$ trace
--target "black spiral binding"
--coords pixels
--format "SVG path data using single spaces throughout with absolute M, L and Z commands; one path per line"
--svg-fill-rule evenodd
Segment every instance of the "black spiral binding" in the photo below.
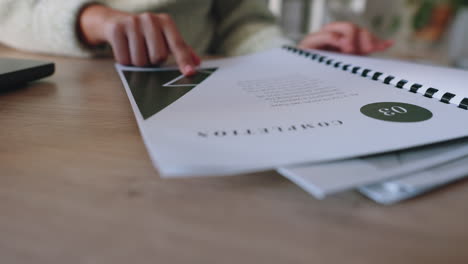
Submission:
M 334 60 L 333 58 L 329 58 L 326 56 L 297 48 L 289 46 L 284 46 L 283 49 L 313 60 L 341 70 L 349 72 L 353 74 L 358 74 L 363 77 L 371 79 L 375 81 L 381 81 L 385 84 L 394 86 L 400 89 L 405 89 L 413 93 L 420 93 L 429 98 L 432 98 L 439 90 L 432 87 L 428 88 L 423 92 L 419 90 L 424 86 L 418 83 L 411 83 L 407 80 L 402 79 L 398 80 L 395 76 L 385 75 L 384 73 L 361 67 Z M 440 101 L 447 104 L 457 95 L 447 92 L 442 95 Z M 458 107 L 463 109 L 468 110 L 468 98 L 464 98 L 459 104 Z

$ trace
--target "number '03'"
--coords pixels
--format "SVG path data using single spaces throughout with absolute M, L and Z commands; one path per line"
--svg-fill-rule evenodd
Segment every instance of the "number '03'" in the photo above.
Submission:
M 407 109 L 401 106 L 393 106 L 389 108 L 380 108 L 378 111 L 386 116 L 393 116 L 397 114 L 405 114 L 408 112 Z

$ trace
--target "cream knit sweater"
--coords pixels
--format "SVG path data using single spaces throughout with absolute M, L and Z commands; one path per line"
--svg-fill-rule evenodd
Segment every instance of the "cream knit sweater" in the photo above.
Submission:
M 275 23 L 275 19 L 267 9 L 265 0 L 98 0 L 0 0 L 0 42 L 10 46 L 29 51 L 78 56 L 91 56 L 96 52 L 84 46 L 79 40 L 77 33 L 77 18 L 83 7 L 92 2 L 99 2 L 114 8 L 131 12 L 140 12 L 147 11 L 168 13 L 173 17 L 187 43 L 193 47 L 200 55 L 209 53 L 225 55 L 239 55 L 291 43 L 291 41 L 285 38 Z

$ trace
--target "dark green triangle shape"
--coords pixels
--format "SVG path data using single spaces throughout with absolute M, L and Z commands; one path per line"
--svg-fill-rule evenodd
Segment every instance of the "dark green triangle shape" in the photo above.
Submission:
M 183 96 L 202 82 L 212 73 L 217 69 L 215 68 L 209 68 L 207 69 L 201 69 L 193 76 L 183 78 L 173 82 L 172 81 L 181 76 L 180 71 L 173 69 L 153 71 L 133 71 L 127 70 L 123 71 L 130 90 L 142 116 L 145 120 L 150 117 L 159 112 Z M 170 82 L 172 83 L 168 86 L 163 85 Z

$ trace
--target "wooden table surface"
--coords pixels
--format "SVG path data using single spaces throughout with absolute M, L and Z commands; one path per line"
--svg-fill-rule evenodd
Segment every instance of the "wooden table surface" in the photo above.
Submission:
M 54 76 L 23 88 L 0 93 L 0 263 L 68 264 L 189 263 L 300 263 L 395 264 L 468 263 L 468 182 L 464 181 L 416 199 L 393 206 L 379 206 L 354 192 L 343 193 L 318 202 L 292 183 L 273 172 L 227 177 L 167 180 L 160 179 L 147 154 L 141 138 L 128 100 L 110 59 L 91 60 L 33 55 L 0 48 L 0 55 L 54 60 L 58 69 Z

